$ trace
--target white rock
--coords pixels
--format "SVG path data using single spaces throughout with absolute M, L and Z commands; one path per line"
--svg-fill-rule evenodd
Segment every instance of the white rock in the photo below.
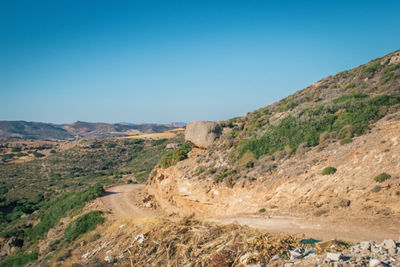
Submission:
M 314 253 L 311 253 L 304 257 L 305 259 L 314 257 L 318 256 L 318 255 Z
M 343 253 L 338 252 L 340 253 L 334 253 L 328 252 L 326 258 L 332 261 L 339 261 L 342 254 Z
M 360 242 L 360 248 L 363 250 L 369 250 L 371 246 L 371 243 L 368 241 L 362 241 L 364 242 Z
M 85 259 L 89 257 L 90 253 L 91 252 L 88 252 L 84 254 L 83 253 L 82 258 L 84 258 Z
M 291 259 L 295 259 L 300 258 L 303 256 L 302 254 L 296 251 L 289 251 L 291 256 Z
M 136 243 L 142 244 L 144 242 L 145 238 L 146 237 L 142 234 L 138 234 L 133 241 L 133 243 L 138 242 Z
M 381 262 L 377 259 L 373 258 L 374 259 L 370 259 L 369 263 L 369 267 L 374 267 L 378 266 Z
M 166 145 L 166 149 L 175 149 L 179 147 L 181 145 L 177 143 L 171 143 Z
M 125 224 L 121 225 L 118 227 L 121 229 L 125 227 L 127 225 Z
M 240 257 L 239 262 L 242 264 L 246 264 L 250 257 L 254 256 L 256 254 L 249 252 L 246 253 Z
M 113 257 L 111 255 L 107 255 L 109 256 L 106 256 L 104 260 L 109 263 L 112 263 L 113 261 Z
M 274 261 L 279 260 L 279 255 L 274 255 L 271 259 L 271 261 Z
M 385 240 L 384 240 L 381 245 L 385 248 L 388 249 L 394 249 L 396 248 L 396 244 L 393 240 L 389 239 Z

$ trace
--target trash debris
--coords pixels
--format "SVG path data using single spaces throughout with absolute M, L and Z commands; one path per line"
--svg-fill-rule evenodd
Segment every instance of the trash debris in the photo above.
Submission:
M 326 256 L 326 258 L 330 260 L 331 261 L 339 261 L 342 255 L 342 253 L 338 252 L 340 253 L 336 253 L 328 252 Z
M 311 238 L 307 239 L 302 239 L 300 242 L 300 244 L 309 245 L 313 245 L 317 243 L 321 242 L 321 240 L 318 240 Z
M 291 260 L 292 259 L 302 258 L 303 256 L 303 252 L 300 248 L 296 248 L 298 249 L 292 250 L 289 251 L 291 256 Z
M 279 255 L 274 255 L 271 259 L 270 261 L 275 261 L 279 260 Z
M 137 243 L 136 242 L 140 244 L 142 244 L 144 242 L 145 238 L 146 237 L 142 234 L 138 234 L 133 241 L 133 243 Z
M 311 247 L 312 248 L 306 249 L 303 253 L 303 255 L 306 256 L 310 254 L 315 254 L 316 251 L 315 248 Z

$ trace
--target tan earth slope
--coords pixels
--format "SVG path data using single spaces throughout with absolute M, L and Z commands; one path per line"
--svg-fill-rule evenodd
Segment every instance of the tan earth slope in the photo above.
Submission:
M 251 179 L 241 180 L 231 188 L 223 184 L 215 184 L 213 180 L 195 174 L 203 166 L 202 157 L 207 151 L 196 149 L 189 153 L 189 158 L 167 169 L 159 168 L 155 170 L 147 188 L 150 195 L 154 195 L 161 209 L 171 214 L 187 215 L 193 213 L 201 217 L 210 217 L 223 218 L 227 221 L 243 221 L 261 228 L 273 226 L 274 222 L 267 222 L 269 217 L 284 216 L 296 217 L 301 222 L 299 227 L 286 226 L 278 221 L 277 230 L 288 230 L 293 227 L 296 232 L 299 228 L 322 229 L 320 236 L 324 230 L 320 223 L 331 229 L 330 234 L 343 238 L 354 239 L 397 237 L 400 232 L 400 204 L 400 112 L 389 116 L 376 123 L 369 133 L 354 139 L 353 143 L 342 145 L 337 142 L 332 143 L 322 150 L 318 146 L 306 152 L 282 161 L 276 169 L 263 172 L 260 176 L 258 171 L 249 172 L 248 176 L 255 175 Z M 382 183 L 375 182 L 374 177 L 383 172 L 389 173 L 391 178 Z M 328 166 L 334 166 L 338 171 L 331 175 L 321 175 L 322 170 Z M 260 208 L 266 211 L 255 220 L 244 219 L 259 213 Z M 218 164 L 224 164 L 222 160 Z M 262 221 L 266 221 L 264 227 Z

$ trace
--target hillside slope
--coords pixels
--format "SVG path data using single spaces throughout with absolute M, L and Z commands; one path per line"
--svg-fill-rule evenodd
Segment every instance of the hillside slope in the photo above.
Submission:
M 240 117 L 218 123 L 218 137 L 208 149 L 194 147 L 185 159 L 172 166 L 159 167 L 154 170 L 147 187 L 149 194 L 154 196 L 159 206 L 168 213 L 186 215 L 194 213 L 202 217 L 220 217 L 247 214 L 265 216 L 292 216 L 336 223 L 367 225 L 373 229 L 385 228 L 396 237 L 400 230 L 400 226 L 396 223 L 400 218 L 398 202 L 400 198 L 400 85 L 400 50 L 366 64 L 324 79 L 278 102 Z
M 41 140 L 45 139 L 62 140 L 85 138 L 89 139 L 98 138 L 104 138 L 121 136 L 125 136 L 143 133 L 150 133 L 161 132 L 176 128 L 174 125 L 162 124 L 133 124 L 119 123 L 115 124 L 103 123 L 93 123 L 78 121 L 71 124 L 60 124 L 60 125 L 48 123 L 19 121 L 0 121 L 0 140 L 17 139 L 26 139 Z

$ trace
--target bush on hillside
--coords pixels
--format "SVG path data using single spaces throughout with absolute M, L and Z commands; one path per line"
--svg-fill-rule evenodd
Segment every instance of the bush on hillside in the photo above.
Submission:
M 103 186 L 101 184 L 97 184 L 79 192 L 73 192 L 65 193 L 49 203 L 40 210 L 40 222 L 31 229 L 28 233 L 29 237 L 33 240 L 36 240 L 44 237 L 46 233 L 58 223 L 61 218 L 65 216 L 69 212 L 81 209 L 86 203 L 102 195 L 104 192 Z
M 21 150 L 21 148 L 19 147 L 13 147 L 11 151 L 12 152 L 20 152 Z
M 79 236 L 95 229 L 97 225 L 102 223 L 106 220 L 102 217 L 103 212 L 101 211 L 92 211 L 79 217 L 68 225 L 68 227 L 66 228 L 64 236 L 67 241 L 72 241 L 78 238 Z
M 167 153 L 161 158 L 160 163 L 161 167 L 166 168 L 167 168 L 174 165 L 178 162 L 187 158 L 187 154 L 191 151 L 191 146 L 185 143 L 179 148 L 174 150 Z
M 330 167 L 326 167 L 322 172 L 322 175 L 330 175 L 336 173 L 337 169 L 333 167 L 329 166 Z
M 385 181 L 390 178 L 391 178 L 391 175 L 388 174 L 384 172 L 378 175 L 374 178 L 375 181 L 380 183 Z
M 36 151 L 34 151 L 33 154 L 35 157 L 40 158 L 45 156 L 45 155 Z
M 351 143 L 353 140 L 352 138 L 346 138 L 341 140 L 340 141 L 340 145 L 343 145 Z
M 5 260 L 0 263 L 0 267 L 7 267 L 20 266 L 24 266 L 28 263 L 37 260 L 39 254 L 36 252 L 35 252 L 28 254 L 26 253 L 19 255 L 10 256 Z
M 380 62 L 377 62 L 373 63 L 364 67 L 363 70 L 366 72 L 374 72 L 378 70 L 381 66 L 381 63 Z
M 375 121 L 383 117 L 379 112 L 380 107 L 385 106 L 389 107 L 400 103 L 400 96 L 388 95 L 384 95 L 371 98 L 364 94 L 351 94 L 342 96 L 334 100 L 329 104 L 321 105 L 303 110 L 297 114 L 288 116 L 283 119 L 276 125 L 267 125 L 262 136 L 258 138 L 251 138 L 242 142 L 237 149 L 238 154 L 240 159 L 247 151 L 251 151 L 257 159 L 264 154 L 273 154 L 278 151 L 282 151 L 286 147 L 290 147 L 293 154 L 301 143 L 305 143 L 309 146 L 315 146 L 319 144 L 321 133 L 338 133 L 336 138 L 343 139 L 361 135 L 368 129 L 370 123 Z

